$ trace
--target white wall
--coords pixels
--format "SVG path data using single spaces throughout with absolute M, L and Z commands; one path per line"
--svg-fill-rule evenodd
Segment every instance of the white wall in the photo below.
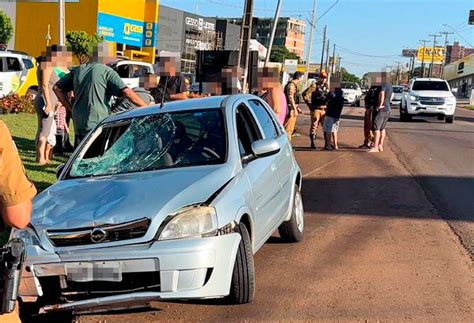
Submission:
M 15 30 L 16 22 L 15 24 L 16 18 L 16 0 L 0 0 L 0 10 L 4 11 L 10 18 L 12 22 L 14 29 L 14 33 L 12 38 L 8 44 L 9 45 L 7 45 L 9 49 L 14 49 L 15 39 Z

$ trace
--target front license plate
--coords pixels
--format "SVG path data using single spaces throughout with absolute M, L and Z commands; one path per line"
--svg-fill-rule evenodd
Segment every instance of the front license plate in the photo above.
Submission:
M 105 261 L 101 262 L 86 262 L 68 263 L 65 265 L 65 269 L 67 280 L 72 281 L 80 282 L 101 281 L 109 281 L 118 282 L 122 281 L 122 263 L 117 261 Z

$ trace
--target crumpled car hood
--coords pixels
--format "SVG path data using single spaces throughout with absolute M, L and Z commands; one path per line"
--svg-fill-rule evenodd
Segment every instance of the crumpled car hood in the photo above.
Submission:
M 99 178 L 61 180 L 34 198 L 32 224 L 37 231 L 56 229 L 57 230 L 91 227 L 107 224 L 115 224 L 122 223 L 145 217 L 152 219 L 160 213 L 162 218 L 157 220 L 161 222 L 168 214 L 188 205 L 204 202 L 215 192 L 231 178 L 232 174 L 223 165 L 181 168 L 111 176 Z

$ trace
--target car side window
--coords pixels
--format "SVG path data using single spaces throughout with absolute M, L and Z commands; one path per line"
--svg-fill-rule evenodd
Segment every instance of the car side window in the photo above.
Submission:
M 0 72 L 5 72 L 4 64 L 4 60 L 1 56 L 0 58 Z
M 123 65 L 118 66 L 116 70 L 120 77 L 123 78 L 129 78 L 130 76 L 130 69 L 129 65 L 125 64 Z
M 278 137 L 279 133 L 273 119 L 265 107 L 260 101 L 256 100 L 249 100 L 249 104 L 257 119 L 264 133 L 266 139 L 270 139 Z
M 246 106 L 242 104 L 237 108 L 236 115 L 237 134 L 239 145 L 239 149 L 241 157 L 247 156 L 253 154 L 251 146 L 253 142 L 257 140 L 261 139 L 261 135 L 256 124 L 255 120 Z
M 8 71 L 20 71 L 22 70 L 20 62 L 17 57 L 8 57 L 6 58 L 7 66 Z
M 131 65 L 131 77 L 135 78 L 146 75 L 149 71 L 147 67 L 142 65 Z
M 34 67 L 34 65 L 32 61 L 28 59 L 22 59 L 23 62 L 26 68 L 26 69 L 30 69 Z

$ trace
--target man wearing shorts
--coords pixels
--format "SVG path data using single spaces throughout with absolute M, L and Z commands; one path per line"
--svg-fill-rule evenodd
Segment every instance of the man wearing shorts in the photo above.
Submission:
M 326 114 L 324 118 L 323 128 L 325 139 L 325 150 L 338 150 L 338 139 L 337 135 L 339 126 L 339 120 L 343 109 L 344 103 L 344 99 L 342 90 L 338 85 L 334 85 L 335 89 L 329 93 L 327 101 L 327 107 Z
M 384 141 L 386 136 L 386 126 L 390 117 L 391 111 L 390 103 L 392 99 L 393 95 L 393 90 L 392 86 L 386 77 L 382 85 L 382 89 L 379 95 L 378 105 L 374 111 L 374 120 L 373 124 L 374 136 L 374 147 L 367 151 L 370 152 L 382 152 L 383 150 Z

